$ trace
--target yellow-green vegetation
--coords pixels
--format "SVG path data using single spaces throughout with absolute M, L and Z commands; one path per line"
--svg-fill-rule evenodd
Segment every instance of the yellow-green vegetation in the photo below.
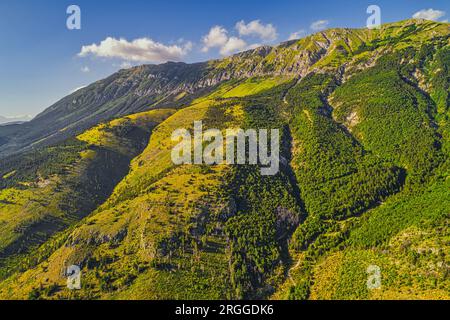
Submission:
M 215 90 L 211 93 L 207 95 L 194 100 L 192 104 L 195 105 L 195 104 L 204 103 L 208 101 L 212 101 L 216 99 L 221 99 L 227 92 L 231 90 L 238 85 L 242 81 L 235 80 L 231 80 L 233 81 L 226 82 L 222 84 Z
M 445 42 L 435 47 L 427 44 L 417 49 L 409 48 L 397 53 L 385 54 L 373 67 L 354 75 L 340 86 L 327 76 L 317 75 L 305 79 L 288 94 L 287 99 L 295 115 L 292 122 L 294 145 L 294 166 L 309 218 L 295 231 L 290 249 L 292 256 L 302 253 L 290 272 L 290 277 L 275 296 L 296 299 L 448 299 L 449 286 L 448 271 L 449 250 L 446 238 L 450 201 L 448 154 L 445 150 L 447 127 L 435 127 L 432 122 L 443 117 L 443 109 L 436 108 L 436 101 L 422 92 L 414 75 L 421 66 L 442 66 L 448 76 L 448 64 L 440 53 L 449 49 Z M 380 289 L 372 290 L 367 287 L 368 275 L 367 268 L 373 264 L 381 269 L 382 285 Z M 448 87 L 448 81 L 436 81 L 434 92 Z M 351 205 L 355 199 L 359 205 L 349 210 L 344 208 L 343 217 L 340 212 L 342 204 Z M 327 90 L 333 90 L 328 106 L 324 103 Z M 378 191 L 365 192 L 378 184 L 382 187 Z M 376 167 L 390 164 L 394 167 L 380 170 Z M 358 158 L 358 167 L 353 167 L 352 162 Z M 370 200 L 369 194 L 381 197 Z M 435 134 L 440 130 L 445 138 Z M 382 164 L 377 164 L 377 159 L 384 159 Z M 366 160 L 370 168 L 363 168 Z M 423 70 L 424 74 L 429 74 L 430 70 Z M 298 109 L 309 110 L 302 113 Z M 350 156 L 351 149 L 356 153 Z
M 214 231 L 220 215 L 228 213 L 228 202 L 220 197 L 223 177 L 228 170 L 226 166 L 207 167 L 201 166 L 173 166 L 170 159 L 170 152 L 174 143 L 171 139 L 172 131 L 191 121 L 205 118 L 205 125 L 209 125 L 205 114 L 215 106 L 205 103 L 183 109 L 163 122 L 154 130 L 147 147 L 141 155 L 133 160 L 131 172 L 117 187 L 110 199 L 67 235 L 70 249 L 62 248 L 53 253 L 44 265 L 46 272 L 42 273 L 43 264 L 12 281 L 21 283 L 24 294 L 49 283 L 62 289 L 65 279 L 59 271 L 72 264 L 84 266 L 84 281 L 87 289 L 77 293 L 79 297 L 142 298 L 148 299 L 169 298 L 176 289 L 178 298 L 219 298 L 228 293 L 225 247 L 226 238 L 215 233 L 205 234 L 207 228 Z M 227 114 L 228 126 L 233 124 L 233 113 L 239 119 L 242 112 L 238 105 L 219 111 Z M 52 298 L 70 297 L 72 293 L 68 290 L 57 291 Z M 6 296 L 12 291 L 2 291 L 2 295 Z M 125 189 L 128 198 L 121 198 Z M 152 287 L 148 287 L 148 283 L 155 283 Z M 147 284 L 143 291 L 142 282 Z M 25 298 L 19 295 L 12 297 Z M 36 278 L 40 285 L 36 286 Z M 113 275 L 109 270 L 115 270 Z
M 287 82 L 289 82 L 293 78 L 279 77 L 273 78 L 251 78 L 245 81 L 222 95 L 223 98 L 242 97 L 258 94 Z
M 87 289 L 77 293 L 81 297 L 132 297 L 144 299 L 168 298 L 174 289 L 179 290 L 179 298 L 213 298 L 212 292 L 205 290 L 189 292 L 192 283 L 198 283 L 206 271 L 211 273 L 202 279 L 210 285 L 227 287 L 219 282 L 224 280 L 225 267 L 223 239 L 211 237 L 197 240 L 203 241 L 215 251 L 208 253 L 195 252 L 197 244 L 189 233 L 197 228 L 202 228 L 202 210 L 222 210 L 218 200 L 207 196 L 214 193 L 220 182 L 216 180 L 223 169 L 219 168 L 214 169 L 207 175 L 199 168 L 180 168 L 154 185 L 159 192 L 141 196 L 125 202 L 113 208 L 96 212 L 84 221 L 83 225 L 75 229 L 69 236 L 67 242 L 72 244 L 68 247 L 63 247 L 51 255 L 47 262 L 36 267 L 7 285 L 10 290 L 18 280 L 22 289 L 13 291 L 12 297 L 23 298 L 35 288 L 49 284 L 55 284 L 62 289 L 66 282 L 60 271 L 73 264 L 86 266 L 83 270 L 83 281 Z M 51 297 L 71 297 L 71 292 L 65 288 Z M 212 264 L 218 259 L 223 262 L 205 271 L 207 264 Z M 147 284 L 145 290 L 138 290 L 140 278 Z M 178 274 L 172 280 L 163 276 L 172 275 L 176 269 Z M 188 202 L 182 197 L 190 192 Z M 136 277 L 138 283 L 128 287 Z M 9 293 L 3 290 L 1 295 L 7 297 Z M 191 274 L 194 269 L 198 270 L 197 276 Z M 197 186 L 206 186 L 201 191 Z M 150 288 L 148 283 L 155 283 Z M 216 299 L 221 296 L 216 292 Z M 137 286 L 138 293 L 133 292 Z M 188 248 L 177 248 L 182 245 Z M 194 250 L 195 256 L 189 251 Z M 179 281 L 184 278 L 185 283 Z
M 305 75 L 311 72 L 319 72 L 335 70 L 346 63 L 348 68 L 355 66 L 354 62 L 363 59 L 369 53 L 375 53 L 375 59 L 384 52 L 392 52 L 411 47 L 417 48 L 430 39 L 439 42 L 448 43 L 448 23 L 442 23 L 431 21 L 406 20 L 400 22 L 383 25 L 380 29 L 371 30 L 365 29 L 331 29 L 308 36 L 302 39 L 275 47 L 270 50 L 263 48 L 255 49 L 254 55 L 247 52 L 220 60 L 211 62 L 210 66 L 217 72 L 235 73 L 240 79 L 239 75 L 249 70 L 253 70 L 263 75 L 285 74 L 294 76 L 298 74 Z
M 105 204 L 107 206 L 114 204 L 146 192 L 150 188 L 152 183 L 156 181 L 175 167 L 171 158 L 171 153 L 172 149 L 176 144 L 171 138 L 173 131 L 182 128 L 188 129 L 193 128 L 194 121 L 203 119 L 205 114 L 210 106 L 212 102 L 206 101 L 181 110 L 170 117 L 156 128 L 153 132 L 149 143 L 143 152 L 131 162 L 131 171 L 117 187 L 115 191 Z
M 314 279 L 311 291 L 311 299 L 444 299 L 448 300 L 450 296 L 450 289 L 447 275 L 450 268 L 449 261 L 450 248 L 445 235 L 449 234 L 448 226 L 441 227 L 417 226 L 407 228 L 391 239 L 383 248 L 363 249 L 350 248 L 328 256 L 313 269 Z M 374 264 L 381 269 L 381 287 L 374 289 L 367 288 L 368 275 L 367 269 Z
M 186 92 L 182 92 L 176 96 L 174 100 L 177 101 L 178 101 L 187 96 L 188 94 Z
M 16 172 L 16 170 L 14 170 L 10 172 L 5 174 L 4 176 L 3 174 L 3 179 L 7 179 L 13 176 Z
M 127 172 L 130 159 L 141 150 L 142 140 L 148 139 L 154 126 L 172 114 L 174 110 L 156 110 L 115 120 L 107 124 L 100 125 L 86 132 L 75 140 L 71 140 L 61 146 L 51 147 L 22 158 L 13 159 L 4 169 L 20 172 L 16 175 L 4 174 L 2 182 L 5 187 L 0 190 L 0 258 L 4 258 L 2 272 L 8 274 L 9 266 L 32 250 L 46 241 L 54 234 L 61 231 L 90 213 L 97 206 L 106 199 L 115 185 Z
M 240 98 L 259 94 L 281 85 L 286 83 L 292 80 L 294 78 L 287 76 L 281 76 L 277 77 L 254 77 L 241 81 L 237 80 L 233 80 L 226 82 L 220 86 L 210 94 L 203 97 L 197 99 L 193 101 L 193 104 L 203 103 L 209 101 L 218 101 L 226 99 L 235 98 Z
M 125 154 L 128 152 L 132 152 L 131 148 L 132 144 L 128 143 L 126 133 L 122 134 L 119 130 L 144 130 L 153 125 L 160 123 L 176 111 L 172 109 L 160 109 L 141 113 L 135 114 L 111 121 L 111 122 L 99 125 L 78 136 L 77 139 L 84 142 L 91 146 L 96 146 L 118 151 Z
M 450 216 L 449 36 L 447 24 L 428 21 L 405 21 L 384 26 L 379 30 L 332 29 L 272 48 L 263 47 L 207 64 L 209 79 L 218 86 L 191 96 L 185 89 L 161 93 L 144 107 L 153 108 L 168 97 L 174 97 L 172 109 L 157 109 L 121 117 L 115 120 L 99 124 L 63 143 L 0 162 L 0 298 L 35 299 L 450 299 L 450 242 L 448 220 Z M 204 128 L 280 129 L 280 170 L 276 176 L 261 176 L 260 165 L 175 165 L 171 159 L 173 131 L 183 128 L 192 132 L 195 121 L 202 121 Z M 82 290 L 67 290 L 65 271 L 72 264 L 82 268 Z M 376 266 L 381 272 L 381 287 L 373 290 L 367 286 L 370 266 Z M 167 64 L 175 68 L 190 68 L 180 64 Z M 149 76 L 140 87 L 155 81 Z M 122 98 L 109 106 L 127 102 Z M 141 75 L 144 67 L 132 71 Z

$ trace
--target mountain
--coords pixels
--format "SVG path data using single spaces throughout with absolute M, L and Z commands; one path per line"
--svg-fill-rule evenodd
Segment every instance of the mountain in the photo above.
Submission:
M 35 299 L 450 299 L 449 261 L 450 173 L 449 79 L 450 55 L 449 24 L 420 20 L 409 20 L 382 26 L 381 30 L 351 29 L 332 29 L 273 47 L 262 47 L 219 60 L 190 65 L 181 63 L 142 66 L 122 71 L 69 95 L 26 124 L 0 127 L 0 298 Z M 173 131 L 180 128 L 192 129 L 195 121 L 201 120 L 206 128 L 281 128 L 280 171 L 276 176 L 261 176 L 260 165 L 175 165 L 171 159 Z M 82 290 L 68 290 L 66 270 L 71 264 L 81 267 Z M 379 272 L 382 286 L 369 287 L 367 281 Z
M 378 31 L 369 32 L 365 30 L 333 29 L 310 36 L 299 41 L 290 41 L 275 47 L 261 47 L 225 59 L 190 65 L 170 62 L 162 65 L 145 65 L 121 71 L 107 78 L 75 92 L 56 103 L 24 125 L 0 128 L 0 157 L 22 152 L 38 147 L 51 145 L 78 134 L 100 122 L 110 120 L 116 117 L 146 110 L 167 107 L 183 107 L 198 96 L 204 95 L 226 81 L 242 79 L 258 76 L 277 76 L 302 77 L 311 72 L 330 70 L 355 64 L 347 56 L 367 59 L 365 63 L 369 63 L 382 53 L 386 43 L 390 42 L 393 47 L 406 46 L 410 41 L 419 43 L 433 32 L 443 36 L 447 31 L 445 24 L 435 24 L 425 21 L 415 20 L 398 24 L 391 24 Z

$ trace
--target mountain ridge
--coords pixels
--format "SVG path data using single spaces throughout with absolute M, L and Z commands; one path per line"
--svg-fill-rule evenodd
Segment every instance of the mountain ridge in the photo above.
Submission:
M 366 46 L 379 34 L 388 36 L 387 43 L 391 41 L 395 47 L 396 38 L 408 41 L 408 37 L 435 32 L 434 38 L 441 36 L 445 40 L 445 24 L 419 20 L 407 20 L 402 22 L 384 25 L 380 30 L 350 29 L 331 29 L 297 40 L 271 47 L 265 46 L 240 53 L 220 60 L 191 64 L 169 62 L 161 65 L 144 65 L 125 70 L 121 70 L 107 78 L 96 82 L 64 98 L 38 115 L 29 123 L 19 126 L 10 126 L 0 129 L 0 155 L 5 156 L 58 142 L 75 135 L 101 122 L 120 116 L 155 108 L 187 104 L 197 96 L 212 90 L 218 85 L 232 79 L 244 79 L 257 76 L 289 76 L 301 78 L 311 72 L 321 72 L 327 68 L 332 70 L 341 67 L 343 55 L 357 55 L 366 51 L 376 51 L 377 44 Z
M 231 78 L 199 94 L 166 101 L 171 108 L 117 116 L 116 120 L 102 122 L 66 141 L 23 156 L 11 156 L 0 161 L 0 298 L 24 299 L 344 299 L 449 298 L 450 286 L 448 267 L 450 254 L 447 236 L 450 201 L 449 50 L 448 25 L 407 21 L 385 26 L 380 31 L 325 31 L 276 49 L 261 48 L 209 63 L 210 79 Z M 261 177 L 259 165 L 175 165 L 171 160 L 172 132 L 179 128 L 192 129 L 194 121 L 200 121 L 208 128 L 280 128 L 280 173 L 274 176 Z M 82 290 L 67 290 L 65 269 L 76 264 L 82 269 Z M 87 192 L 97 200 L 94 205 L 79 208 L 60 194 L 73 194 L 79 200 L 78 192 Z M 382 273 L 382 290 L 367 288 L 367 269 L 377 265 Z M 129 72 L 148 76 L 144 65 L 115 76 L 129 87 L 142 89 Z M 167 64 L 179 72 L 187 69 L 184 64 Z M 116 163 L 121 174 L 110 174 Z M 85 166 L 97 175 L 85 175 Z M 203 73 L 196 69 L 192 79 Z M 121 105 L 116 110 L 126 114 Z M 304 76 L 298 70 L 306 67 Z M 167 65 L 159 68 L 167 73 Z

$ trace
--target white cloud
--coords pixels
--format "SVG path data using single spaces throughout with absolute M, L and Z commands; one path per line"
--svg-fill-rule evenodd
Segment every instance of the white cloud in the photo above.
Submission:
M 224 28 L 220 26 L 214 26 L 214 27 L 210 29 L 208 35 L 204 36 L 202 40 L 204 45 L 203 49 L 201 50 L 204 52 L 208 52 L 210 48 L 218 47 L 222 47 L 225 46 L 228 41 L 228 31 Z
M 75 93 L 77 91 L 82 89 L 86 87 L 87 86 L 82 86 L 77 88 L 76 88 L 70 91 L 70 94 Z
M 220 50 L 221 55 L 225 55 L 224 56 L 236 53 L 243 50 L 248 48 L 248 47 L 247 43 L 243 40 L 239 38 L 235 37 L 230 37 L 226 43 Z
M 128 61 L 124 61 L 126 62 L 123 62 L 118 66 L 122 69 L 129 69 L 133 67 L 132 63 Z
M 306 31 L 302 29 L 302 30 L 297 31 L 293 33 L 292 32 L 288 39 L 289 40 L 294 40 L 299 39 L 305 36 L 306 35 Z
M 235 27 L 238 32 L 240 36 L 256 36 L 265 41 L 272 41 L 276 40 L 277 36 L 277 31 L 275 27 L 271 24 L 267 24 L 265 25 L 260 22 L 260 20 L 256 20 L 252 21 L 247 24 L 243 21 L 238 22 Z
M 215 26 L 210 29 L 209 33 L 203 37 L 202 41 L 204 45 L 201 52 L 208 52 L 212 48 L 218 48 L 221 55 L 224 56 L 230 55 L 241 51 L 257 47 L 260 44 L 253 44 L 249 46 L 246 41 L 238 37 L 233 36 L 229 37 L 226 29 L 220 26 Z
M 435 21 L 444 16 L 445 16 L 446 13 L 444 11 L 436 10 L 429 8 L 431 9 L 424 9 L 417 12 L 413 15 L 413 18 L 418 19 L 434 20 Z
M 119 39 L 109 37 L 99 43 L 86 46 L 83 46 L 78 56 L 83 57 L 90 55 L 107 58 L 117 58 L 129 61 L 158 63 L 170 61 L 180 61 L 192 48 L 192 43 L 188 42 L 182 46 L 178 45 L 172 45 L 168 46 L 154 41 L 148 38 L 142 38 L 136 39 L 130 42 L 123 38 Z
M 119 63 L 114 63 L 111 65 L 115 68 L 120 69 L 129 69 L 134 67 L 140 64 L 137 62 L 123 61 Z
M 10 123 L 24 122 L 29 121 L 33 119 L 33 116 L 29 115 L 19 115 L 15 116 L 0 116 L 0 125 L 2 125 Z
M 90 72 L 90 68 L 86 66 L 85 66 L 81 68 L 81 71 L 84 73 L 89 73 Z
M 255 49 L 262 46 L 263 45 L 259 43 L 255 43 L 250 45 L 249 45 L 244 49 L 249 50 Z
M 314 31 L 320 31 L 327 28 L 329 24 L 329 21 L 327 20 L 320 20 L 313 22 L 310 26 L 310 28 Z

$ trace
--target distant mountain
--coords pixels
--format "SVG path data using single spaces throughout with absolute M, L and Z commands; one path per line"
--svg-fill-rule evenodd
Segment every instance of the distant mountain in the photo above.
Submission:
M 0 125 L 9 124 L 18 124 L 32 120 L 33 117 L 29 116 L 25 116 L 9 117 L 0 116 Z
M 24 125 L 0 126 L 0 299 L 446 299 L 450 299 L 449 261 L 450 155 L 450 43 L 449 24 L 420 20 L 409 20 L 382 26 L 379 30 L 355 29 L 333 29 L 271 47 L 261 47 L 223 59 L 190 65 L 182 63 L 143 66 L 120 71 L 63 99 Z M 260 165 L 175 165 L 171 160 L 173 130 L 181 128 L 191 129 L 200 119 L 207 128 L 281 128 L 280 172 L 274 176 L 261 176 Z M 82 270 L 82 290 L 68 290 L 66 269 L 74 264 Z
M 446 25 L 422 20 L 410 20 L 402 23 L 386 25 L 381 31 L 375 31 L 351 29 L 333 29 L 315 34 L 298 41 L 290 41 L 275 47 L 262 47 L 235 55 L 226 59 L 194 64 L 174 63 L 170 62 L 162 65 L 146 65 L 120 71 L 109 77 L 77 91 L 59 101 L 25 125 L 0 128 L 0 157 L 30 149 L 55 143 L 80 133 L 102 121 L 107 121 L 120 116 L 151 109 L 183 106 L 197 97 L 206 93 L 225 81 L 243 79 L 256 76 L 284 76 L 303 77 L 312 72 L 323 72 L 340 67 L 356 65 L 349 57 L 373 54 L 371 59 L 363 63 L 370 65 L 386 49 L 408 45 L 411 42 L 416 44 L 431 37 L 444 37 L 448 32 Z

